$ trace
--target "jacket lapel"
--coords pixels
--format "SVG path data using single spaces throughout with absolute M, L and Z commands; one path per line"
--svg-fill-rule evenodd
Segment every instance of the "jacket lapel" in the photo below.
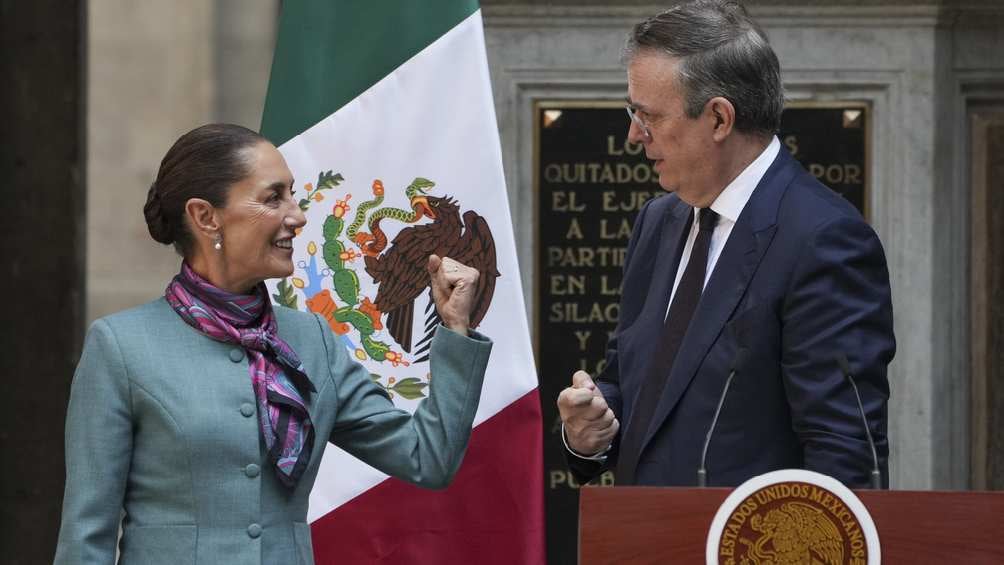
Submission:
M 771 166 L 758 185 L 733 228 L 705 288 L 676 358 L 667 383 L 642 445 L 642 452 L 675 407 L 695 376 L 700 365 L 739 303 L 775 233 L 777 212 L 781 197 L 797 170 L 797 164 L 783 146 Z
M 658 250 L 656 254 L 651 283 L 648 287 L 643 308 L 630 334 L 637 337 L 630 346 L 627 342 L 621 345 L 631 348 L 635 356 L 645 360 L 635 365 L 637 375 L 646 375 L 653 358 L 652 343 L 661 333 L 670 298 L 670 293 L 682 252 L 685 230 L 688 226 L 688 214 L 693 214 L 692 207 L 677 199 L 666 211 L 662 220 L 666 224 L 661 231 Z M 636 380 L 635 390 L 624 391 L 631 395 L 631 406 L 636 405 L 641 380 Z M 631 426 L 630 420 L 625 420 L 626 426 L 623 433 Z M 667 195 L 662 198 L 675 198 L 675 196 Z
M 692 208 L 678 199 L 670 209 L 663 221 L 668 224 L 662 231 L 662 235 L 653 272 L 653 282 L 646 297 L 643 310 L 646 320 L 644 329 L 654 331 L 654 334 L 644 335 L 659 335 L 669 303 L 670 294 L 682 253 L 685 230 L 689 225 L 688 214 L 692 214 Z

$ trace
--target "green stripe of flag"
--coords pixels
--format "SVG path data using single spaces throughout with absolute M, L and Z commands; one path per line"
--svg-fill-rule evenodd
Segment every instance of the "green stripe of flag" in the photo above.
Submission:
M 478 0 L 284 0 L 261 128 L 262 133 L 278 147 L 345 105 L 476 11 Z

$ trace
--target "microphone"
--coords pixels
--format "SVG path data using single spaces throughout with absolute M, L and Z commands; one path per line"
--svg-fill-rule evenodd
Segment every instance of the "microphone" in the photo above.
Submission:
M 855 395 L 866 434 L 867 440 L 872 453 L 873 463 L 873 468 L 871 472 L 871 488 L 878 490 L 882 488 L 882 482 L 876 448 L 872 437 L 859 392 L 854 379 L 846 356 L 843 352 L 837 355 L 836 360 L 841 370 L 851 385 Z
M 707 487 L 706 456 L 715 427 L 732 381 L 738 371 L 745 362 L 748 352 L 747 348 L 739 348 L 731 366 L 729 374 L 720 397 L 710 426 L 705 439 L 703 446 L 700 464 L 697 474 L 699 487 Z

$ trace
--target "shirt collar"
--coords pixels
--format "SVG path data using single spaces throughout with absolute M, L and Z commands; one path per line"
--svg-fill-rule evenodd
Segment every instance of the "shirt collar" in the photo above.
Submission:
M 776 157 L 780 149 L 779 139 L 775 136 L 761 154 L 742 171 L 719 195 L 710 207 L 723 218 L 735 223 L 759 183 Z

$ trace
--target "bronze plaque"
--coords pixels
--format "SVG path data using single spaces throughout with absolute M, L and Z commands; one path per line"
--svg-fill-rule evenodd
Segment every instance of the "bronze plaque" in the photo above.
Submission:
M 576 563 L 578 487 L 566 466 L 560 434 L 560 421 L 555 403 L 558 393 L 570 384 L 571 374 L 580 368 L 594 375 L 601 369 L 608 334 L 616 328 L 624 257 L 633 222 L 641 206 L 652 197 L 664 194 L 641 146 L 626 143 L 628 119 L 623 102 L 538 103 L 535 109 L 535 199 L 536 211 L 535 286 L 536 349 L 544 423 L 548 564 Z M 600 482 L 611 484 L 613 474 L 607 473 Z
M 778 136 L 782 143 L 804 167 L 822 183 L 843 196 L 867 218 L 868 202 L 866 189 L 868 176 L 867 163 L 867 145 L 870 116 L 866 104 L 855 102 L 809 102 L 790 102 L 782 117 L 781 130 Z

